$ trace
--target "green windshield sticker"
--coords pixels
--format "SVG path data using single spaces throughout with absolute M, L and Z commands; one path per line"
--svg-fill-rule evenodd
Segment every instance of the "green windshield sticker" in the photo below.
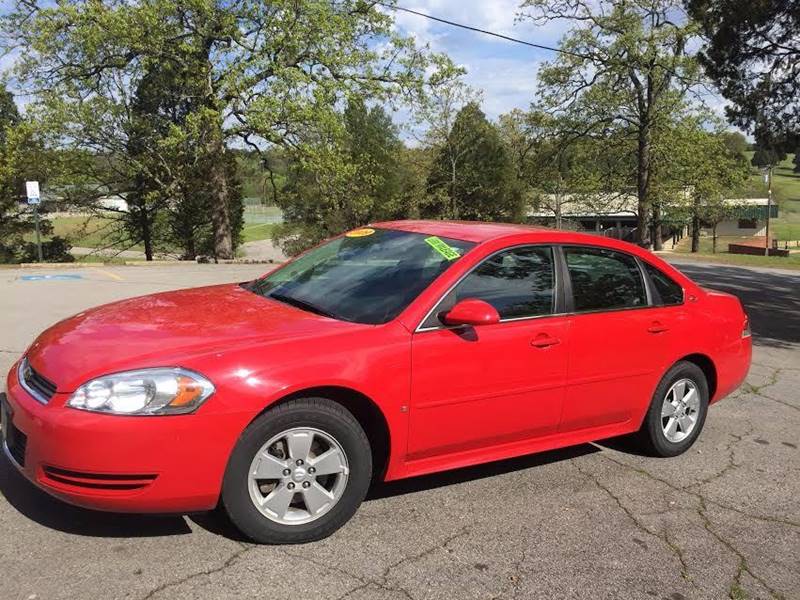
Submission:
M 425 242 L 429 244 L 432 248 L 447 260 L 455 260 L 461 256 L 458 251 L 450 246 L 438 237 L 433 236 L 431 237 L 425 238 Z

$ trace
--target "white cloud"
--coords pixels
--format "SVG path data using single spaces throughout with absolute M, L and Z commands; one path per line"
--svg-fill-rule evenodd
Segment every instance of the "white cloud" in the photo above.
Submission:
M 536 77 L 539 61 L 535 60 L 521 60 L 488 57 L 483 59 L 473 60 L 467 66 L 468 72 L 465 79 L 473 87 L 483 91 L 483 109 L 491 119 L 496 117 L 515 108 L 527 108 L 534 98 L 536 89 Z
M 490 0 L 486 1 L 464 0 L 399 0 L 396 6 L 461 24 L 544 45 L 554 45 L 568 28 L 566 23 L 555 23 L 544 26 L 537 26 L 529 20 L 516 21 L 519 10 L 519 0 Z M 430 43 L 434 45 L 454 31 L 453 27 L 427 18 L 400 10 L 383 10 L 394 14 L 396 24 L 406 33 L 412 35 L 421 43 Z M 492 37 L 473 31 L 477 43 L 492 42 Z M 499 43 L 512 43 L 494 39 Z
M 483 108 L 491 119 L 514 108 L 525 108 L 533 101 L 536 87 L 536 72 L 541 61 L 550 57 L 550 52 L 526 46 L 477 32 L 470 31 L 400 10 L 390 11 L 394 15 L 396 26 L 401 33 L 414 37 L 419 45 L 428 44 L 432 50 L 448 54 L 454 62 L 467 70 L 465 81 L 483 93 Z M 544 27 L 537 26 L 528 21 L 516 22 L 519 0 L 472 1 L 468 0 L 398 0 L 398 6 L 436 17 L 539 44 L 556 45 L 564 30 L 563 26 L 552 25 Z

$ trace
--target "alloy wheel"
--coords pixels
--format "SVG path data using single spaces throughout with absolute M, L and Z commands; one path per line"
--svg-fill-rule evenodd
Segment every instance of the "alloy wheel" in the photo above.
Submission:
M 692 380 L 684 378 L 678 380 L 670 387 L 663 400 L 661 412 L 661 421 L 663 433 L 668 441 L 678 443 L 684 440 L 692 433 L 698 420 L 700 405 L 700 399 L 697 386 Z
M 347 457 L 341 445 L 335 438 L 319 429 L 301 427 L 286 430 L 273 437 L 256 453 L 249 470 L 248 483 L 250 497 L 257 509 L 270 520 L 285 525 L 298 525 L 315 521 L 332 509 L 342 496 L 346 487 L 349 473 Z

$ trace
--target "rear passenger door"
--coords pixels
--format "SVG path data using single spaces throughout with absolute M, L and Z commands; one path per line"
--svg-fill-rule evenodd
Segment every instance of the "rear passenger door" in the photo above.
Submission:
M 664 307 L 658 306 L 639 260 L 631 254 L 604 248 L 585 246 L 567 246 L 562 249 L 567 273 L 566 281 L 572 297 L 570 335 L 571 343 L 564 408 L 560 430 L 569 431 L 615 425 L 640 418 L 650 401 L 654 388 L 665 370 L 670 351 L 671 319 Z

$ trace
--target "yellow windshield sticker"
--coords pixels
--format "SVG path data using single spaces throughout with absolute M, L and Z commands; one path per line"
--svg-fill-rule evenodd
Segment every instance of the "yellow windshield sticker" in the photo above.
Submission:
M 345 236 L 349 238 L 354 238 L 365 237 L 371 235 L 375 233 L 375 229 L 369 228 L 360 228 L 346 233 Z
M 448 260 L 453 260 L 458 258 L 461 256 L 458 251 L 450 246 L 437 236 L 433 236 L 425 239 L 425 242 L 429 244 L 435 251 Z

